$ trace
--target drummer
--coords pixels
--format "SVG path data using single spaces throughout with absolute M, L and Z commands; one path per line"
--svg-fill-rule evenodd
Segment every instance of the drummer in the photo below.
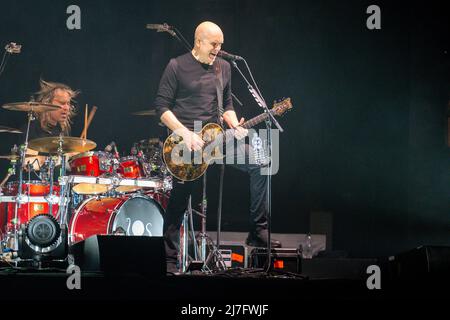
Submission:
M 55 82 L 51 82 L 40 79 L 40 90 L 35 93 L 31 99 L 33 101 L 52 104 L 61 107 L 60 109 L 38 113 L 36 113 L 36 120 L 31 122 L 29 132 L 28 140 L 45 137 L 58 136 L 62 133 L 62 135 L 70 137 L 72 120 L 75 114 L 75 109 L 72 103 L 74 98 L 79 94 L 79 90 L 74 90 L 65 84 Z M 38 156 L 35 158 L 27 158 L 27 163 L 33 163 L 33 169 L 38 170 L 44 163 L 46 157 Z M 21 128 L 23 133 L 20 143 L 25 143 L 26 125 Z M 38 155 L 38 152 L 28 148 L 27 153 Z M 70 155 L 66 155 L 68 159 Z M 36 159 L 39 161 L 34 161 Z

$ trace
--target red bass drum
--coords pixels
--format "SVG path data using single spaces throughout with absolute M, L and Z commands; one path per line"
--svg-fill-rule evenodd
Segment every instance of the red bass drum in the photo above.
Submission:
M 73 244 L 83 240 L 93 235 L 106 235 L 110 234 L 123 235 L 150 236 L 163 236 L 163 216 L 164 210 L 158 202 L 149 196 L 141 194 L 135 194 L 133 195 L 125 195 L 121 197 L 91 198 L 84 201 L 75 211 L 69 222 L 69 243 Z

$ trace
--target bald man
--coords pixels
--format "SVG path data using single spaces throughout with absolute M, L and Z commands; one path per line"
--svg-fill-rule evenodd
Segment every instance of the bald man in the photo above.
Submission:
M 221 83 L 223 98 L 223 119 L 227 126 L 235 129 L 235 138 L 240 139 L 246 136 L 247 130 L 239 126 L 244 122 L 243 117 L 239 121 L 233 107 L 231 91 L 231 68 L 229 63 L 217 56 L 224 41 L 224 36 L 220 27 L 212 22 L 207 21 L 199 24 L 195 31 L 194 47 L 191 52 L 170 60 L 162 76 L 154 104 L 162 122 L 171 130 L 182 136 L 185 143 L 190 150 L 199 150 L 204 146 L 204 142 L 198 134 L 194 132 L 194 121 L 201 121 L 203 126 L 208 123 L 221 123 L 218 111 L 218 97 L 216 83 Z M 164 220 L 164 235 L 165 239 L 168 272 L 176 272 L 180 267 L 176 265 L 179 246 L 179 231 L 187 204 L 193 188 L 193 184 L 201 179 L 191 182 L 174 181 L 173 187 Z M 267 181 L 265 176 L 261 176 L 259 166 L 254 164 L 231 165 L 250 174 L 250 222 L 251 228 L 246 243 L 251 246 L 266 247 L 268 239 L 267 226 L 267 206 L 266 199 Z M 272 239 L 271 247 L 281 247 L 280 242 Z M 242 150 L 248 158 L 248 147 Z

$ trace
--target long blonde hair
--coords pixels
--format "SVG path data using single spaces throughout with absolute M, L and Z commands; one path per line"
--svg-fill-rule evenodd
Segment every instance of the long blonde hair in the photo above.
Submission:
M 71 99 L 71 104 L 73 99 L 79 94 L 78 90 L 75 91 L 68 86 L 64 84 L 55 82 L 50 82 L 40 79 L 40 90 L 35 93 L 32 98 L 33 101 L 45 103 L 51 103 L 54 97 L 55 90 L 60 89 L 66 92 L 70 95 Z M 49 110 L 48 112 L 37 113 L 37 117 L 40 123 L 41 128 L 49 133 L 51 131 L 50 118 Z M 67 120 L 60 124 L 64 135 L 69 135 L 71 127 L 72 122 L 72 118 L 76 113 L 75 106 L 71 105 Z

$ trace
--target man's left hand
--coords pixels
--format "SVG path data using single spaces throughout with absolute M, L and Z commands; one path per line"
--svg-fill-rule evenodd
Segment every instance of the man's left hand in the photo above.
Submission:
M 244 118 L 241 118 L 241 119 L 238 125 L 234 127 L 234 135 L 237 140 L 240 140 L 244 138 L 248 135 L 248 130 L 240 126 L 244 123 Z

